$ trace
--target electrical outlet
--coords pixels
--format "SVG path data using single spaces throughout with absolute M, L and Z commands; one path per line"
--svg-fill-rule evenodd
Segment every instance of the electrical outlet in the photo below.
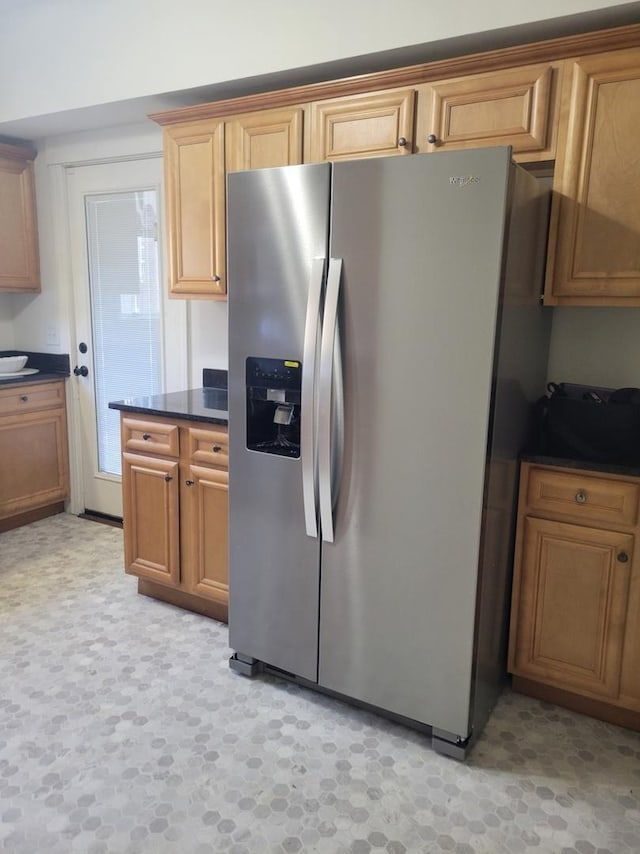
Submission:
M 57 328 L 55 324 L 49 323 L 46 330 L 46 337 L 47 345 L 54 346 L 59 346 L 59 337 Z

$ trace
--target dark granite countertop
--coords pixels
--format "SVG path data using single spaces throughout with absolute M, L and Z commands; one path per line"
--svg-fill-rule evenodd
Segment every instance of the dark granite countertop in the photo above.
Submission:
M 48 354 L 31 352 L 24 350 L 0 351 L 0 357 L 16 355 L 27 355 L 28 359 L 25 367 L 29 369 L 34 368 L 39 372 L 32 374 L 24 374 L 18 373 L 8 376 L 0 376 L 0 387 L 7 385 L 46 382 L 63 379 L 70 376 L 70 362 L 68 354 Z
M 109 408 L 142 414 L 175 417 L 189 420 L 223 424 L 228 424 L 227 397 L 227 389 L 204 387 L 183 391 L 128 399 L 110 402 Z
M 569 459 L 550 456 L 538 453 L 525 453 L 520 458 L 522 462 L 528 462 L 543 465 L 563 467 L 589 472 L 589 471 L 638 477 L 640 474 L 640 466 L 633 466 L 621 464 L 605 463 L 582 460 Z

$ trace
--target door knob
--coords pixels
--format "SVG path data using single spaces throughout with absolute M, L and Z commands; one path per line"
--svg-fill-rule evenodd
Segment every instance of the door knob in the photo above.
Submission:
M 84 365 L 79 366 L 75 366 L 73 371 L 74 375 L 79 376 L 87 377 L 89 372 L 87 367 Z

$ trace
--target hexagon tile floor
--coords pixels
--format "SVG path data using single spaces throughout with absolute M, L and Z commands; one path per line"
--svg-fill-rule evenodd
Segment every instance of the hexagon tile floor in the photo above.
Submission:
M 268 676 L 251 682 L 229 670 L 226 625 L 142 597 L 122 568 L 122 531 L 62 514 L 0 535 L 0 851 L 16 854 L 201 854 L 245 854 L 407 852 L 602 854 L 640 851 L 640 736 L 509 692 L 504 694 L 466 765 L 434 754 L 425 737 L 371 714 Z

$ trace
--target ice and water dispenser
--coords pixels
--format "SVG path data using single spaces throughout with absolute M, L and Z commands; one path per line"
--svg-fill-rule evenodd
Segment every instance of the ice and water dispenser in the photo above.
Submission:
M 300 415 L 302 364 L 298 361 L 250 357 L 246 361 L 246 382 L 247 444 L 248 449 L 264 453 L 296 458 L 300 458 Z

